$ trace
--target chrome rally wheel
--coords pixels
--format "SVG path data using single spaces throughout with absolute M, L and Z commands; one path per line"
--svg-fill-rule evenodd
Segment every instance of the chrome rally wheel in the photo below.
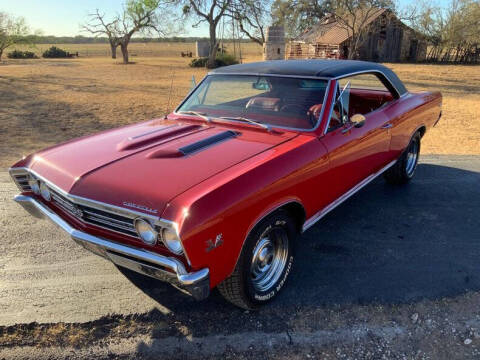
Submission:
M 415 171 L 418 162 L 419 150 L 419 140 L 415 137 L 414 137 L 411 142 L 407 151 L 406 156 L 405 167 L 406 175 L 410 178 L 412 177 Z
M 277 283 L 283 272 L 287 263 L 288 257 L 288 236 L 284 228 L 273 228 L 266 236 L 259 241 L 254 249 L 251 267 L 252 284 L 255 289 L 260 292 L 268 291 Z
M 293 262 L 293 244 L 298 233 L 295 223 L 289 213 L 283 210 L 279 210 L 267 216 L 255 226 L 246 239 L 235 269 L 231 276 L 218 285 L 219 292 L 229 301 L 235 305 L 245 309 L 254 309 L 274 298 L 283 287 L 291 270 Z
M 384 176 L 387 182 L 391 184 L 398 185 L 404 184 L 408 182 L 413 178 L 418 162 L 420 151 L 421 140 L 421 136 L 420 132 L 416 132 L 411 139 L 407 147 L 400 157 L 398 158 L 397 162 L 384 173 Z

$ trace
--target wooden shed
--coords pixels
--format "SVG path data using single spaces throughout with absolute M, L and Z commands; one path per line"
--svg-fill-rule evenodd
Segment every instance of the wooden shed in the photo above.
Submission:
M 385 9 L 375 9 L 365 21 L 367 28 L 361 40 L 361 44 L 354 58 L 362 60 L 384 62 L 415 62 L 424 60 L 426 56 L 427 43 L 424 37 L 398 19 L 392 11 Z M 289 42 L 286 53 L 288 59 L 328 58 L 340 59 L 348 58 L 349 43 L 351 39 L 350 31 L 343 23 L 336 20 L 335 16 L 331 15 L 323 17 L 320 22 Z

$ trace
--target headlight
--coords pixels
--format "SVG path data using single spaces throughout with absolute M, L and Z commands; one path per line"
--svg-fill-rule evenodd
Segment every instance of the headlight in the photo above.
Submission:
M 143 219 L 139 218 L 136 218 L 134 224 L 137 232 L 139 236 L 143 242 L 150 245 L 154 245 L 156 243 L 158 234 L 157 233 L 150 223 Z
M 47 201 L 50 201 L 51 199 L 51 195 L 50 191 L 47 186 L 44 182 L 41 182 L 40 187 L 40 192 L 41 196 Z
M 31 189 L 35 194 L 39 195 L 40 193 L 40 189 L 38 180 L 32 176 L 29 176 L 29 178 L 28 183 Z
M 162 231 L 162 239 L 167 248 L 171 251 L 176 254 L 182 254 L 183 250 L 183 248 L 180 240 L 175 230 L 170 228 L 164 228 Z

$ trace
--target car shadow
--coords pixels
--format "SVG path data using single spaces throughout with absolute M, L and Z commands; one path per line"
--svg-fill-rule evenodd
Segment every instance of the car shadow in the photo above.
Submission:
M 480 276 L 478 269 L 480 254 L 480 229 L 478 218 L 480 211 L 480 172 L 430 164 L 419 164 L 415 177 L 409 185 L 397 187 L 386 184 L 380 177 L 336 209 L 299 237 L 297 246 L 295 267 L 282 293 L 270 304 L 268 308 L 303 307 L 354 304 L 401 304 L 423 299 L 435 299 L 480 290 Z M 215 290 L 207 300 L 197 302 L 188 296 L 173 290 L 170 285 L 135 277 L 129 279 L 145 293 L 159 303 L 178 314 L 185 312 L 190 315 L 212 312 L 218 317 L 237 312 Z

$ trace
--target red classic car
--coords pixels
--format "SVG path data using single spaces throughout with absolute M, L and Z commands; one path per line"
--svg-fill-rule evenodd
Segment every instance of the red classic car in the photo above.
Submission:
M 18 162 L 9 171 L 21 192 L 14 199 L 33 215 L 50 219 L 81 245 L 121 267 L 171 283 L 199 299 L 206 298 L 212 288 L 217 287 L 229 301 L 242 308 L 254 308 L 272 299 L 282 288 L 292 268 L 296 238 L 329 212 L 382 173 L 391 184 L 405 184 L 414 176 L 420 149 L 420 142 L 426 131 L 440 120 L 442 95 L 437 92 L 410 93 L 391 69 L 375 63 L 340 60 L 291 60 L 253 63 L 226 67 L 210 72 L 171 114 L 162 118 L 136 124 L 69 141 L 31 155 Z

